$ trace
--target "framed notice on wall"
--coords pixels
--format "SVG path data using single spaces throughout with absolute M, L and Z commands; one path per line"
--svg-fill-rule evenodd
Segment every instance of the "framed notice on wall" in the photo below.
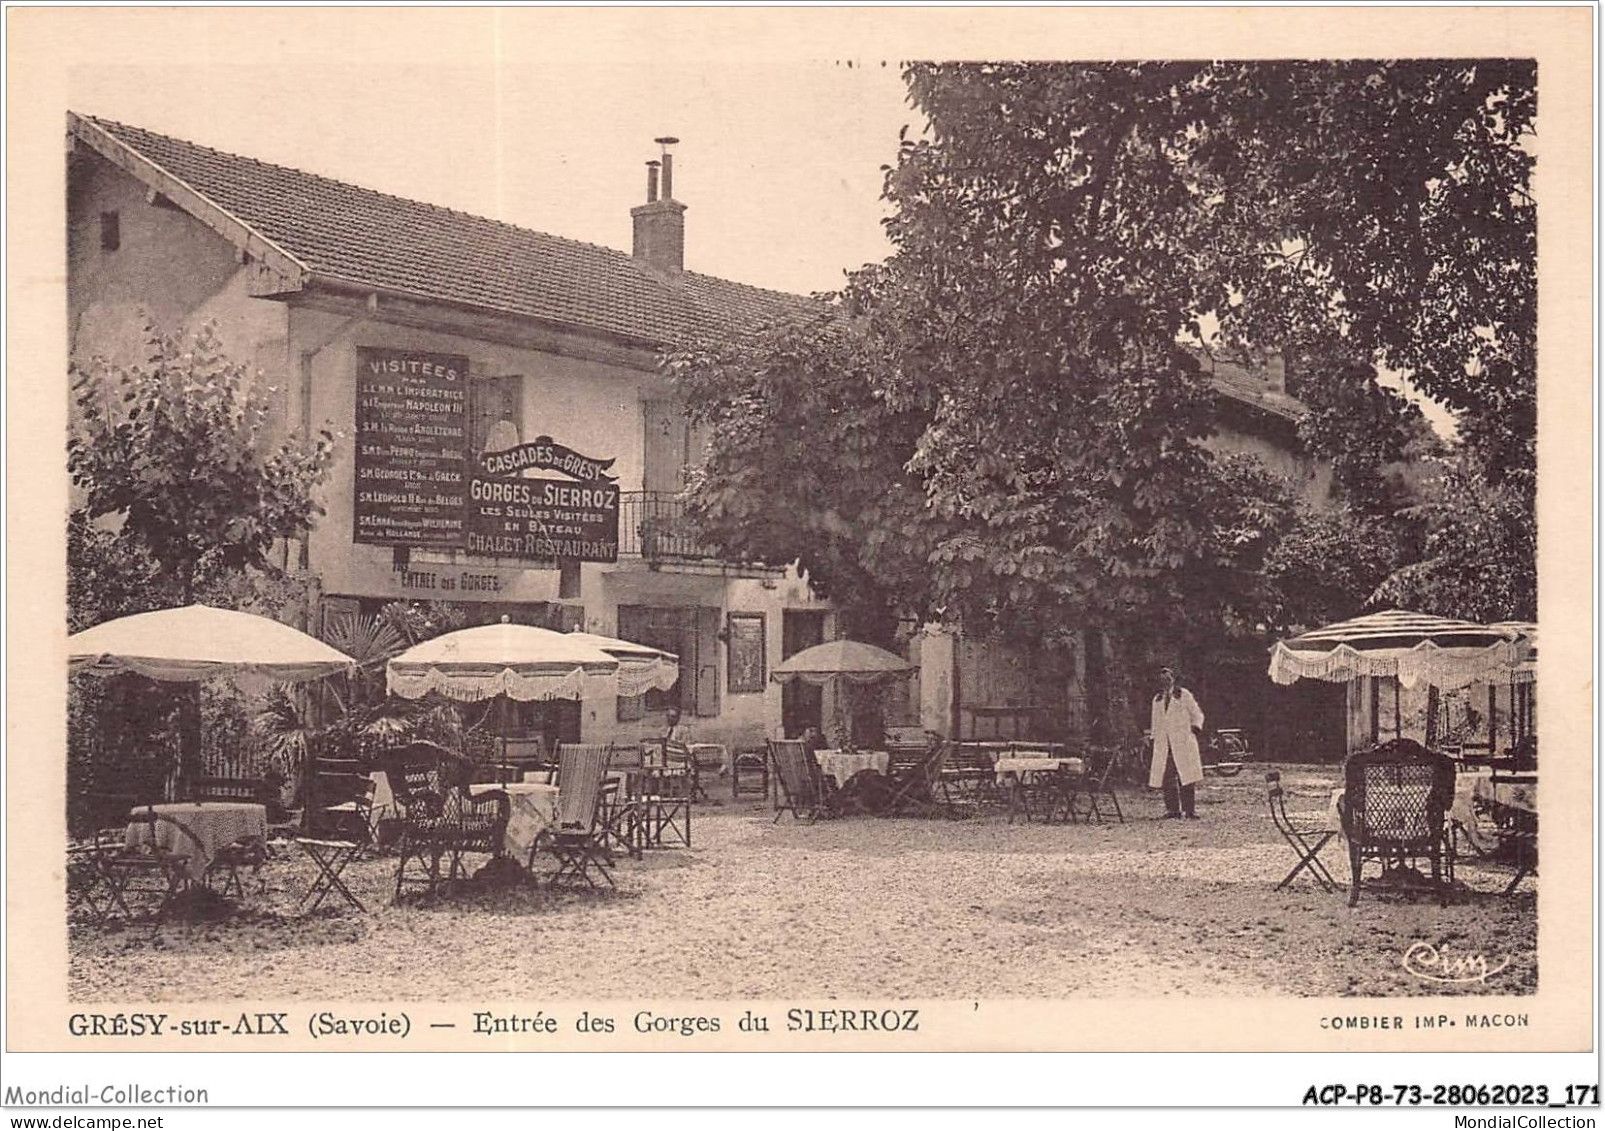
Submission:
M 727 688 L 730 693 L 761 692 L 765 689 L 766 670 L 765 655 L 765 617 L 761 614 L 730 613 L 727 618 L 728 650 Z

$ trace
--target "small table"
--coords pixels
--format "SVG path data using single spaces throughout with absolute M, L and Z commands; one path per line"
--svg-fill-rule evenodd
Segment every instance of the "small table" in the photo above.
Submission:
M 832 778 L 840 789 L 859 773 L 871 770 L 885 776 L 890 764 L 890 754 L 884 751 L 847 751 L 826 749 L 816 752 L 816 759 L 822 775 Z
M 131 814 L 153 812 L 177 824 L 140 822 L 129 825 L 125 838 L 126 847 L 134 848 L 153 843 L 161 849 L 187 856 L 185 868 L 191 881 L 200 884 L 219 850 L 236 842 L 253 838 L 265 839 L 267 830 L 266 807 L 260 804 L 243 802 L 186 802 L 137 807 Z
M 1009 818 L 1011 822 L 1017 813 L 1024 813 L 1029 821 L 1030 813 L 1023 790 L 1040 774 L 1066 772 L 1077 777 L 1085 773 L 1086 763 L 1082 758 L 1070 756 L 1059 757 L 1029 753 L 1001 756 L 994 762 L 995 780 L 999 786 L 1008 785 L 1010 789 L 1009 802 Z M 1067 806 L 1071 803 L 1066 795 L 1060 799 Z
M 555 827 L 557 823 L 559 787 L 535 782 L 517 782 L 504 785 L 481 783 L 470 786 L 470 795 L 479 795 L 496 789 L 508 794 L 510 806 L 509 818 L 503 838 L 503 852 L 522 865 L 527 864 L 536 841 L 542 832 Z
M 1041 772 L 1056 772 L 1062 769 L 1078 776 L 1086 771 L 1083 758 L 1072 756 L 1046 756 L 1030 754 L 1020 754 L 1001 757 L 994 763 L 997 783 L 1004 784 L 1007 777 L 1012 777 L 1017 781 Z

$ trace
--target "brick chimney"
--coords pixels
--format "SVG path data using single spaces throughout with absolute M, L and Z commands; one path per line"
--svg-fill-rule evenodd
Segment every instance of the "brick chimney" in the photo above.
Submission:
M 648 162 L 647 202 L 631 209 L 633 224 L 633 256 L 665 272 L 678 273 L 684 269 L 684 216 L 687 206 L 673 199 L 673 157 L 669 147 L 677 143 L 678 138 L 665 137 L 654 140 L 662 147 L 661 161 Z M 662 196 L 659 198 L 660 168 Z
M 1270 391 L 1280 394 L 1287 394 L 1286 367 L 1284 355 L 1279 352 L 1267 355 L 1263 371 L 1263 375 Z

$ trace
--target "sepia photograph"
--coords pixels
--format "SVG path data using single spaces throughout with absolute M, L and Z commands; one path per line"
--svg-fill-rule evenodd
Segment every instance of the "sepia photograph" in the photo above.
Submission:
M 220 55 L 66 66 L 54 121 L 62 367 L 30 377 L 60 427 L 30 436 L 30 475 L 53 482 L 34 534 L 61 563 L 61 600 L 33 613 L 65 650 L 39 674 L 60 698 L 39 837 L 9 843 L 8 883 L 24 870 L 65 979 L 30 1044 L 117 1048 L 127 1017 L 201 1017 L 184 1048 L 225 1049 L 246 1004 L 270 1002 L 300 1047 L 363 1047 L 416 1026 L 424 1048 L 593 1035 L 747 1050 L 771 1031 L 875 1049 L 937 1023 L 949 1049 L 1177 1048 L 1157 1030 L 1046 1025 L 996 1037 L 1014 1001 L 1024 1009 L 1231 1002 L 1193 1048 L 1330 1048 L 1587 1048 L 1593 869 L 1589 672 L 1557 685 L 1538 645 L 1588 660 L 1589 585 L 1563 593 L 1538 568 L 1587 560 L 1587 489 L 1540 530 L 1540 472 L 1574 456 L 1539 431 L 1550 405 L 1589 403 L 1586 317 L 1560 394 L 1540 380 L 1540 245 L 1561 156 L 1547 113 L 1562 73 L 1498 35 L 1476 52 L 1413 37 L 1407 50 L 1140 49 L 922 53 L 878 38 L 791 55 L 646 47 L 648 20 L 561 18 L 574 51 L 549 52 L 554 13 L 408 11 L 409 45 L 450 44 L 386 58 L 360 37 L 363 13 L 309 10 L 291 38 L 350 47 L 349 67 Z M 106 32 L 157 18 L 257 32 L 289 13 L 77 12 Z M 1286 1005 L 1301 1019 L 1273 1035 L 1243 1020 Z

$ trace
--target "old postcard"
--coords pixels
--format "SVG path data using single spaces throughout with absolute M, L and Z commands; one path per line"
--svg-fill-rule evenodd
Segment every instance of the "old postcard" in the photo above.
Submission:
M 1101 10 L 14 9 L 10 10 L 6 1043 L 11 1051 L 1581 1051 L 1590 1045 L 1594 932 L 1590 213 L 1593 12 L 1586 9 L 1130 9 Z M 1510 1077 L 1484 1103 L 1584 1103 L 1547 1079 Z

